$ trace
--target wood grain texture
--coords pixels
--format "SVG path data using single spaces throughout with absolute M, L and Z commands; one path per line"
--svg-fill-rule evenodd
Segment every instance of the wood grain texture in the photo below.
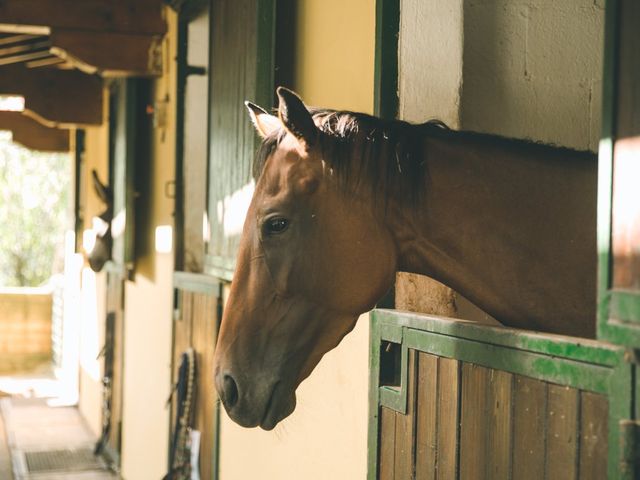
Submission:
M 464 480 L 485 478 L 487 467 L 486 446 L 489 423 L 487 416 L 487 390 L 490 371 L 486 368 L 468 363 L 462 363 L 461 421 L 460 438 L 460 478 Z
M 412 479 L 414 475 L 415 441 L 415 407 L 416 377 L 416 350 L 410 349 L 408 353 L 407 392 L 407 409 L 406 414 L 396 413 L 395 456 L 394 467 L 396 479 Z
M 416 453 L 415 464 L 416 480 L 433 480 L 436 474 L 437 448 L 437 420 L 438 376 L 438 357 L 421 352 L 418 355 L 418 367 L 416 401 Z
M 547 420 L 545 470 L 546 478 L 561 478 L 565 480 L 577 479 L 578 438 L 577 433 L 578 425 L 579 393 L 576 389 L 550 384 L 548 388 L 547 399 Z
M 122 276 L 112 272 L 107 272 L 107 299 L 106 303 L 107 313 L 113 312 L 114 320 L 111 332 L 107 332 L 106 338 L 110 339 L 110 345 L 105 346 L 112 349 L 111 382 L 111 408 L 110 429 L 108 439 L 108 445 L 111 450 L 119 454 L 121 449 L 122 407 L 124 364 L 123 366 L 124 338 L 124 280 Z
M 507 372 L 496 370 L 491 370 L 489 376 L 489 385 L 487 402 L 489 426 L 486 446 L 487 458 L 487 478 L 495 480 L 509 479 L 511 474 L 512 426 L 512 395 L 513 375 Z
M 522 376 L 516 376 L 514 380 L 513 439 L 512 479 L 532 480 L 544 478 L 544 469 L 546 418 L 547 384 L 543 382 Z
M 460 422 L 459 414 L 460 396 L 460 362 L 454 359 L 443 358 L 439 359 L 438 378 L 437 434 L 437 451 L 436 478 L 444 480 L 458 477 L 458 449 L 460 434 L 459 428 Z
M 583 480 L 594 480 L 607 478 L 608 443 L 608 401 L 605 396 L 587 392 L 580 392 L 580 437 L 579 470 L 578 479 Z
M 195 353 L 197 373 L 196 379 L 197 383 L 194 407 L 194 429 L 201 431 L 200 459 L 200 478 L 209 480 L 215 478 L 215 461 L 217 422 L 217 395 L 215 390 L 213 372 L 213 359 L 217 334 L 218 323 L 217 314 L 217 297 L 213 295 L 184 291 L 180 291 L 180 312 L 174 324 L 173 355 L 173 382 L 176 383 L 182 353 L 189 348 L 193 348 Z M 172 403 L 172 430 L 175 424 L 176 403 L 174 399 Z
M 379 480 L 395 480 L 395 435 L 396 429 L 395 425 L 396 419 L 396 412 L 388 408 L 380 407 L 380 426 L 379 433 L 380 437 L 379 446 Z

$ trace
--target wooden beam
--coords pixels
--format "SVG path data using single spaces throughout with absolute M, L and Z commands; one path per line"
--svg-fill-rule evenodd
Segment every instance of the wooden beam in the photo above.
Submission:
M 0 130 L 8 130 L 12 132 L 13 141 L 22 145 L 29 149 L 33 150 L 53 152 L 68 152 L 70 148 L 70 131 L 67 129 L 49 128 L 30 118 L 18 112 L 14 112 L 0 111 Z
M 49 49 L 50 44 L 49 40 L 45 36 L 44 39 L 40 41 L 28 42 L 22 42 L 18 44 L 13 44 L 9 46 L 0 47 L 0 57 L 4 57 L 16 54 L 19 54 L 36 50 Z
M 85 73 L 93 74 L 97 73 L 104 77 L 127 76 L 158 76 L 162 74 L 161 36 L 92 32 L 85 30 L 76 30 L 54 29 L 51 34 L 51 53 L 69 62 Z
M 47 49 L 41 50 L 32 51 L 27 53 L 6 56 L 4 57 L 0 57 L 0 66 L 8 65 L 25 62 L 42 59 L 51 56 L 48 47 Z
M 138 34 L 163 35 L 166 31 L 166 25 L 162 16 L 162 0 L 2 0 L 0 4 L 0 31 L 7 31 L 42 32 L 42 28 L 60 28 L 83 29 L 106 32 L 134 33 Z
M 64 59 L 60 58 L 56 56 L 51 56 L 43 59 L 30 61 L 25 63 L 26 68 L 37 68 L 45 66 L 58 65 L 65 62 Z
M 42 38 L 47 38 L 42 36 L 23 34 L 18 34 L 14 35 L 9 35 L 5 37 L 0 38 L 0 46 L 5 45 L 9 45 L 26 42 L 34 39 L 39 37 Z
M 66 71 L 54 69 L 33 70 L 18 66 L 4 67 L 0 79 L 0 94 L 7 95 L 17 95 L 25 97 L 25 113 L 48 126 L 83 126 L 98 125 L 102 124 L 103 106 L 103 92 L 102 79 L 96 76 L 87 75 L 77 71 Z

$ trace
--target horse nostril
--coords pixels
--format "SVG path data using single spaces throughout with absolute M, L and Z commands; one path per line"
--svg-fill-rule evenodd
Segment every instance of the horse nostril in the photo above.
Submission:
M 227 408 L 231 409 L 237 403 L 238 397 L 238 390 L 237 385 L 234 379 L 229 375 L 225 375 L 223 379 L 223 384 L 224 398 Z

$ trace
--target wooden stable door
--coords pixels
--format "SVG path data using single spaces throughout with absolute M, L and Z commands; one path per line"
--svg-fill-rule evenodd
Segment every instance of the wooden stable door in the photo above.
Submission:
M 420 479 L 466 479 L 507 480 L 566 478 L 586 480 L 590 479 L 619 478 L 619 419 L 631 413 L 632 367 L 625 361 L 623 348 L 593 341 L 486 326 L 418 314 L 380 310 L 372 314 L 369 446 L 369 479 L 391 480 Z

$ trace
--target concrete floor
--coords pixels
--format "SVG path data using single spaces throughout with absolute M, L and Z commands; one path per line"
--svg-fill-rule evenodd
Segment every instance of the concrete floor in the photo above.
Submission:
M 54 377 L 41 378 L 0 378 L 0 391 L 11 392 L 0 394 L 0 426 L 4 427 L 0 434 L 0 480 L 115 480 L 120 478 L 108 469 L 106 463 L 100 458 L 93 457 L 92 453 L 96 440 L 86 425 L 76 406 L 55 406 L 61 403 L 55 393 L 59 392 Z M 37 460 L 42 460 L 42 467 L 36 468 Z M 84 453 L 84 458 L 77 454 Z

